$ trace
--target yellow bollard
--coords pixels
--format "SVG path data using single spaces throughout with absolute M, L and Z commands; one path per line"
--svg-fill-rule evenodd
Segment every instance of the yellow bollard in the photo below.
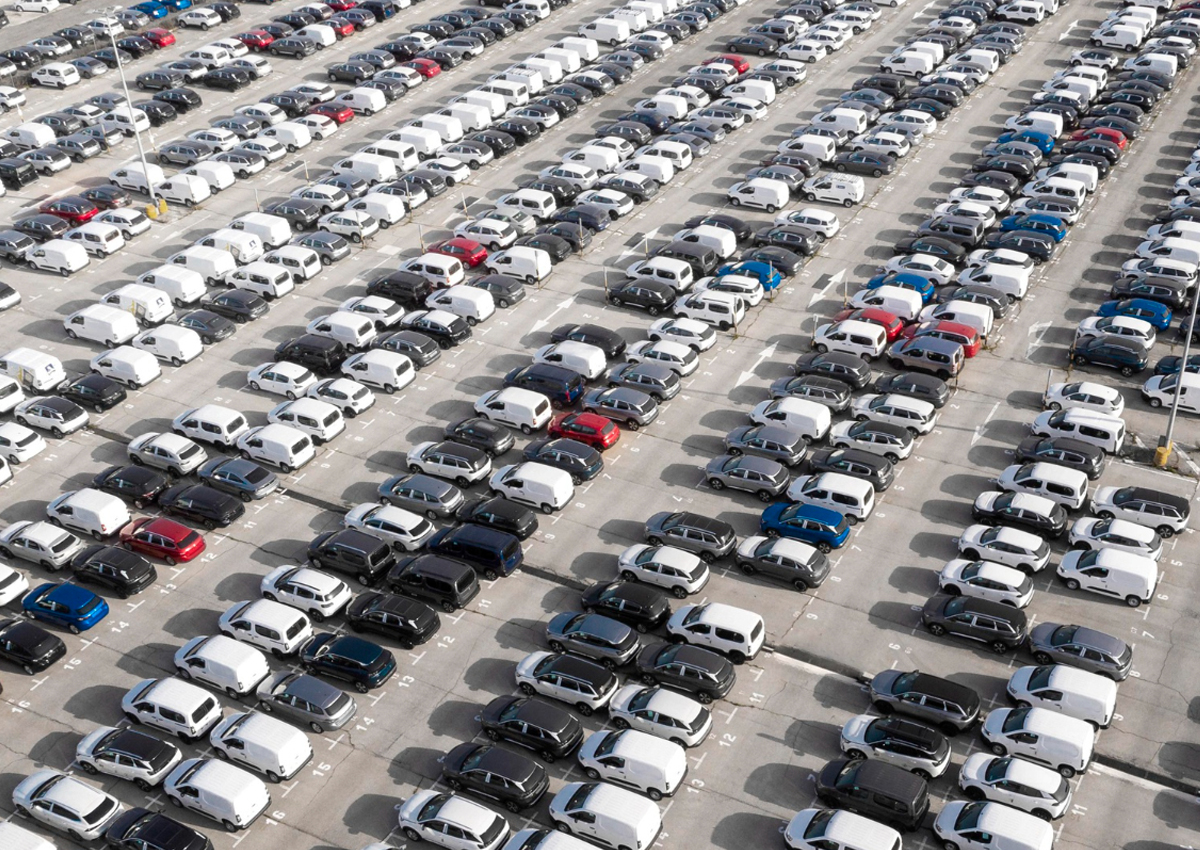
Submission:
M 158 210 L 159 214 L 166 214 L 168 210 L 168 205 L 164 198 L 160 197 L 158 200 Z
M 1173 446 L 1169 444 L 1157 446 L 1155 451 L 1154 462 L 1155 467 L 1162 469 L 1167 467 L 1172 451 Z
M 147 204 L 144 209 L 144 212 L 147 217 L 151 219 L 157 219 L 158 215 L 158 209 L 155 205 L 151 204 Z

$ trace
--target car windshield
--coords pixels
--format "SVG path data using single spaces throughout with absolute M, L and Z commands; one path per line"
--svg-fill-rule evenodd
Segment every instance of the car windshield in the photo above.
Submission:
M 697 605 L 688 614 L 683 621 L 683 625 L 690 625 L 699 621 L 704 614 L 705 606 Z
M 1027 689 L 1031 691 L 1039 690 L 1048 686 L 1054 670 L 1054 665 L 1047 665 L 1034 668 L 1028 682 Z
M 961 831 L 971 830 L 976 828 L 981 815 L 984 810 L 984 804 L 980 803 L 973 803 L 964 807 L 956 821 L 954 827 L 956 831 Z
M 435 817 L 449 796 L 444 794 L 439 794 L 434 797 L 422 808 L 417 817 L 418 821 L 425 821 Z
M 828 827 L 833 817 L 837 811 L 833 809 L 824 809 L 816 812 L 806 828 L 804 834 L 804 838 L 809 840 L 822 838 L 825 834 Z
M 1027 716 L 1030 710 L 1029 708 L 1019 708 L 1011 711 L 1004 720 L 1002 727 L 1002 732 L 1007 733 L 1020 730 L 1024 728 Z

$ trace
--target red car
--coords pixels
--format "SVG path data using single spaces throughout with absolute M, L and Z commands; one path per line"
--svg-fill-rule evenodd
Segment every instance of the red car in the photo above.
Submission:
M 174 35 L 171 31 L 161 28 L 152 28 L 141 34 L 159 49 L 161 49 L 176 43 L 176 39 Z
M 269 33 L 263 30 L 253 30 L 238 34 L 234 37 L 252 51 L 262 51 L 267 49 L 274 40 L 274 37 Z
M 330 119 L 340 125 L 345 123 L 353 119 L 355 114 L 351 108 L 335 104 L 330 102 L 316 104 L 308 108 L 307 113 L 321 115 Z
M 1120 131 L 1105 127 L 1094 127 L 1092 128 L 1076 130 L 1070 137 L 1070 141 L 1080 141 L 1090 139 L 1100 139 L 1112 142 L 1117 145 L 1119 149 L 1124 150 L 1128 143 L 1127 137 Z
M 461 237 L 455 237 L 436 243 L 428 248 L 429 252 L 453 257 L 472 269 L 484 262 L 488 256 L 488 252 L 479 242 Z
M 356 30 L 355 25 L 347 21 L 335 20 L 330 19 L 321 24 L 329 27 L 340 37 L 345 37 L 353 34 Z
M 338 12 L 346 11 L 357 6 L 356 0 L 329 0 L 331 1 L 324 4 Z
M 838 322 L 848 319 L 858 320 L 877 324 L 884 328 L 887 334 L 887 341 L 892 342 L 899 336 L 904 328 L 904 322 L 896 315 L 878 308 L 870 307 L 866 308 L 850 308 L 842 311 L 836 315 L 834 321 Z
M 981 338 L 977 330 L 965 324 L 944 320 L 928 320 L 916 324 L 904 329 L 902 336 L 909 339 L 917 337 L 934 337 L 948 340 L 960 344 L 963 349 L 965 357 L 974 357 L 981 348 Z
M 99 213 L 99 208 L 87 199 L 74 195 L 44 202 L 39 208 L 39 212 L 56 215 L 69 221 L 74 224 L 82 224 L 88 222 Z
M 588 412 L 560 414 L 549 425 L 548 436 L 552 438 L 570 438 L 586 444 L 600 451 L 615 445 L 620 436 L 620 430 L 614 422 L 603 416 Z
M 406 62 L 400 63 L 401 66 L 413 69 L 423 77 L 427 79 L 434 77 L 441 73 L 441 68 L 439 64 L 429 59 L 418 58 Z
M 162 559 L 169 565 L 192 560 L 201 554 L 206 548 L 204 538 L 197 532 L 177 522 L 165 518 L 141 517 L 132 521 L 119 531 L 120 545 L 128 550 Z
M 738 54 L 727 53 L 715 56 L 705 60 L 702 64 L 707 65 L 717 63 L 723 63 L 731 65 L 736 69 L 739 75 L 747 73 L 750 69 L 750 64 L 746 58 Z

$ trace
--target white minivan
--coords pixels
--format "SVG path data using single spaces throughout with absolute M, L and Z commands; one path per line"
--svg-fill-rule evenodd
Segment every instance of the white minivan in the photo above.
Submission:
M 1128 606 L 1136 608 L 1153 598 L 1158 579 L 1157 563 L 1150 557 L 1108 548 L 1102 548 L 1097 550 L 1070 550 L 1063 558 L 1056 570 L 1058 576 L 1070 590 L 1085 590 L 1125 601 Z
M 52 524 L 89 535 L 98 540 L 116 533 L 131 520 L 129 509 L 119 497 L 90 488 L 63 493 L 47 504 L 46 513 Z
M 176 651 L 173 661 L 180 676 L 185 679 L 196 680 L 236 698 L 253 692 L 270 671 L 266 658 L 258 649 L 224 635 L 220 634 L 193 638 Z
M 307 736 L 304 732 L 275 718 L 254 711 L 231 714 L 215 726 L 209 734 L 209 741 L 216 751 L 231 761 L 262 773 L 272 782 L 280 782 L 291 778 L 312 759 L 313 751 Z
M 163 782 L 164 794 L 176 804 L 198 812 L 220 823 L 228 831 L 233 832 L 247 827 L 257 819 L 270 803 L 270 794 L 264 782 L 245 771 L 218 759 L 196 758 L 183 761 Z
M 488 483 L 490 492 L 513 501 L 537 507 L 546 515 L 564 507 L 574 495 L 574 486 L 569 473 L 564 470 L 535 462 L 524 462 L 502 467 L 493 473 Z
M 574 783 L 566 784 L 552 799 L 549 806 L 550 818 L 559 829 L 570 834 L 579 835 L 613 850 L 647 850 L 655 841 L 662 828 L 661 811 L 652 801 L 607 783 Z
M 593 733 L 581 744 L 577 757 L 587 776 L 594 780 L 604 780 L 634 788 L 656 801 L 675 793 L 687 772 L 687 759 L 683 746 L 632 728 L 619 731 L 604 730 Z
M 67 336 L 73 339 L 81 338 L 100 343 L 111 348 L 127 343 L 135 337 L 139 330 L 138 322 L 132 314 L 116 307 L 104 304 L 93 304 L 71 314 L 64 321 L 64 326 Z

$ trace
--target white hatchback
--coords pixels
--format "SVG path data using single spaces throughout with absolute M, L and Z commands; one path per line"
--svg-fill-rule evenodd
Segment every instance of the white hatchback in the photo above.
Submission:
M 287 361 L 265 363 L 248 371 L 247 380 L 249 388 L 256 391 L 264 391 L 294 399 L 304 396 L 317 380 L 316 376 L 307 368 Z
M 710 574 L 707 564 L 697 556 L 684 550 L 669 546 L 654 546 L 646 544 L 634 544 L 623 551 L 618 557 L 617 571 L 620 579 L 626 581 L 636 581 L 664 588 L 681 600 L 690 594 L 698 592 L 707 584 Z
M 382 540 L 403 551 L 415 551 L 424 546 L 437 530 L 427 519 L 402 508 L 369 502 L 357 505 L 345 514 L 343 521 L 344 527 L 357 529 L 369 535 Z
M 260 588 L 264 599 L 280 602 L 305 612 L 313 622 L 321 622 L 336 614 L 348 604 L 352 597 L 351 589 L 344 581 L 314 568 L 301 566 L 283 565 L 273 570 L 261 579 Z

